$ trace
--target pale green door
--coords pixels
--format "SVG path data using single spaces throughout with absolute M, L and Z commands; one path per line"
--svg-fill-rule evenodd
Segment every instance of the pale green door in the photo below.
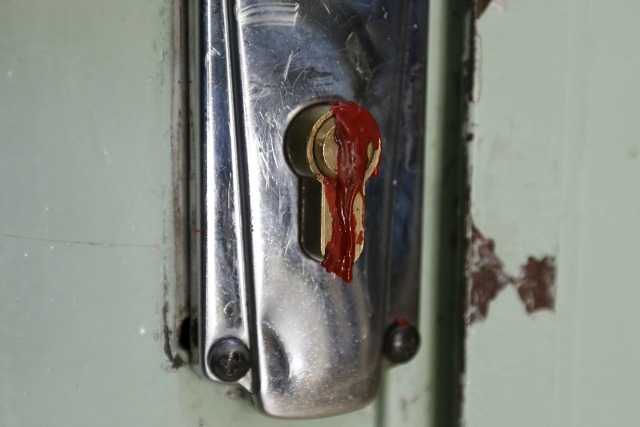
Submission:
M 0 1 L 0 426 L 264 426 L 268 425 L 333 426 L 429 426 L 436 416 L 435 346 L 436 286 L 426 286 L 437 279 L 440 254 L 437 239 L 426 240 L 422 300 L 422 350 L 410 364 L 392 370 L 376 403 L 357 413 L 316 421 L 284 421 L 265 418 L 229 389 L 197 378 L 187 366 L 179 367 L 176 322 L 183 313 L 176 297 L 184 271 L 180 264 L 183 247 L 176 247 L 175 236 L 182 217 L 176 213 L 175 184 L 185 123 L 181 103 L 181 66 L 184 55 L 179 42 L 182 1 L 8 0 Z M 424 233 L 435 236 L 438 229 L 437 207 L 440 202 L 438 155 L 428 160 L 429 174 Z M 443 94 L 436 86 L 430 94 L 430 150 L 439 151 Z M 444 74 L 438 48 L 430 58 L 434 67 L 430 78 L 440 80 Z M 435 18 L 430 31 L 437 40 L 447 27 Z M 441 1 L 433 2 L 434 17 L 441 13 Z
M 476 86 L 471 127 L 471 216 L 478 231 L 495 241 L 495 254 L 502 262 L 502 271 L 513 277 L 491 300 L 485 321 L 467 324 L 464 420 L 468 427 L 565 427 L 636 426 L 640 417 L 640 311 L 636 308 L 640 295 L 640 226 L 640 136 L 640 57 L 639 2 L 621 0 L 606 2 L 576 0 L 546 1 L 509 0 L 493 2 L 477 20 Z M 547 293 L 554 308 L 531 311 Z M 470 290 L 484 288 L 492 281 L 478 277 L 470 282 Z M 535 270 L 536 260 L 554 260 L 542 268 Z M 475 265 L 491 256 L 472 255 Z M 545 287 L 553 272 L 552 289 Z M 535 297 L 530 290 L 542 292 Z

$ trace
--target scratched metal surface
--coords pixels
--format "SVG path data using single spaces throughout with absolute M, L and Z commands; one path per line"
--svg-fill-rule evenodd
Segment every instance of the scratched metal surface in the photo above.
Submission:
M 250 300 L 254 307 L 251 346 L 257 366 L 251 387 L 243 380 L 259 405 L 269 415 L 297 418 L 336 414 L 361 408 L 376 397 L 382 368 L 387 366 L 381 356 L 383 332 L 393 317 L 403 317 L 416 324 L 420 258 L 420 236 L 426 35 L 426 2 L 350 2 L 336 1 L 278 2 L 240 1 L 231 9 L 228 2 L 204 2 L 204 44 L 199 47 L 205 71 L 202 135 L 204 153 L 216 143 L 229 148 L 235 162 L 222 169 L 215 160 L 202 165 L 203 193 L 211 208 L 226 208 L 225 214 L 203 214 L 204 241 L 212 242 L 200 251 L 204 257 L 203 283 L 209 283 L 201 291 L 200 314 L 207 328 L 202 334 L 201 361 L 212 342 L 239 329 L 210 321 L 221 316 L 228 304 L 227 294 L 240 295 L 243 287 L 251 290 Z M 378 120 L 384 145 L 380 177 L 367 183 L 365 252 L 354 268 L 354 281 L 347 286 L 303 253 L 298 242 L 298 179 L 285 159 L 284 134 L 287 124 L 298 109 L 312 102 L 329 99 L 351 99 L 369 109 Z M 209 286 L 228 286 L 208 273 L 223 256 L 240 268 L 222 299 Z M 241 253 L 226 250 L 231 229 L 250 256 L 242 259 Z M 227 207 L 243 205 L 247 210 L 241 219 Z M 234 170 L 236 182 L 218 180 L 222 175 Z M 226 46 L 220 32 L 227 26 L 231 35 Z M 214 129 L 222 123 L 231 123 L 231 131 Z M 225 108 L 232 110 L 226 119 L 218 113 Z M 242 315 L 242 331 L 246 331 L 246 315 Z M 231 91 L 236 96 L 229 102 L 225 101 Z M 215 378 L 201 363 L 205 375 Z
M 207 353 L 215 341 L 226 336 L 234 336 L 247 343 L 249 339 L 248 315 L 247 310 L 245 252 L 248 248 L 243 237 L 244 227 L 241 216 L 241 174 L 239 170 L 238 139 L 235 126 L 237 102 L 232 87 L 233 77 L 229 72 L 232 48 L 229 44 L 229 10 L 227 2 L 214 0 L 203 2 L 200 8 L 195 7 L 191 10 L 190 25 L 196 54 L 191 68 L 193 85 L 192 90 L 194 128 L 197 132 L 193 146 L 192 163 L 197 166 L 193 172 L 195 176 L 191 183 L 195 222 L 193 229 L 201 230 L 192 236 L 192 260 L 195 280 L 191 282 L 194 305 L 192 313 L 197 322 L 192 333 L 196 338 L 193 342 L 192 361 L 206 376 L 214 378 L 207 362 Z M 243 387 L 250 388 L 252 371 L 239 381 Z

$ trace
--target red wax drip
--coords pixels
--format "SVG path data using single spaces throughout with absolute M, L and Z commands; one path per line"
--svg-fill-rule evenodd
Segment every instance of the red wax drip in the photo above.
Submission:
M 409 326 L 409 324 L 406 319 L 400 317 L 396 317 L 398 318 L 395 318 L 395 322 L 403 329 L 407 329 Z
M 356 245 L 364 240 L 362 233 L 356 234 L 357 220 L 353 211 L 353 206 L 356 195 L 360 194 L 364 198 L 363 188 L 368 160 L 368 148 L 371 143 L 376 151 L 380 148 L 380 133 L 374 118 L 368 111 L 349 101 L 339 101 L 331 103 L 335 124 L 335 140 L 338 147 L 338 170 L 336 179 L 324 178 L 325 194 L 332 219 L 332 233 L 331 240 L 326 244 L 324 259 L 321 264 L 329 272 L 333 272 L 342 278 L 344 282 L 349 283 L 352 279 Z M 372 176 L 378 176 L 378 164 Z M 362 220 L 364 227 L 364 214 Z

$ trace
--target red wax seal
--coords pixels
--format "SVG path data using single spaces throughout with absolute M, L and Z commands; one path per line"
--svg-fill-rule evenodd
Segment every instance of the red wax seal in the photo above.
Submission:
M 324 259 L 321 265 L 329 272 L 333 272 L 342 278 L 344 282 L 348 283 L 352 280 L 355 257 L 356 245 L 364 240 L 363 232 L 356 234 L 357 221 L 353 207 L 356 194 L 361 194 L 364 204 L 364 184 L 366 171 L 369 165 L 368 148 L 371 143 L 375 151 L 379 150 L 381 138 L 377 124 L 374 118 L 368 111 L 349 101 L 331 102 L 335 125 L 335 140 L 338 147 L 338 167 L 336 179 L 325 177 L 324 182 L 325 194 L 332 219 L 332 236 L 325 248 Z M 374 177 L 378 175 L 379 157 L 378 162 L 375 166 Z M 362 221 L 364 227 L 364 215 Z

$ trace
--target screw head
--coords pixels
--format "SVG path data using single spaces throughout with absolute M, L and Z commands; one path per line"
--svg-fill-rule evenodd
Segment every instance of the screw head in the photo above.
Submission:
M 218 379 L 227 382 L 233 382 L 239 380 L 247 373 L 251 366 L 249 349 L 240 339 L 233 337 L 227 337 L 216 342 L 211 348 L 208 355 L 208 363 L 211 370 Z
M 420 337 L 416 328 L 408 323 L 403 319 L 397 319 L 387 330 L 384 343 L 384 351 L 387 358 L 393 363 L 403 363 L 408 361 L 417 353 L 420 343 Z

